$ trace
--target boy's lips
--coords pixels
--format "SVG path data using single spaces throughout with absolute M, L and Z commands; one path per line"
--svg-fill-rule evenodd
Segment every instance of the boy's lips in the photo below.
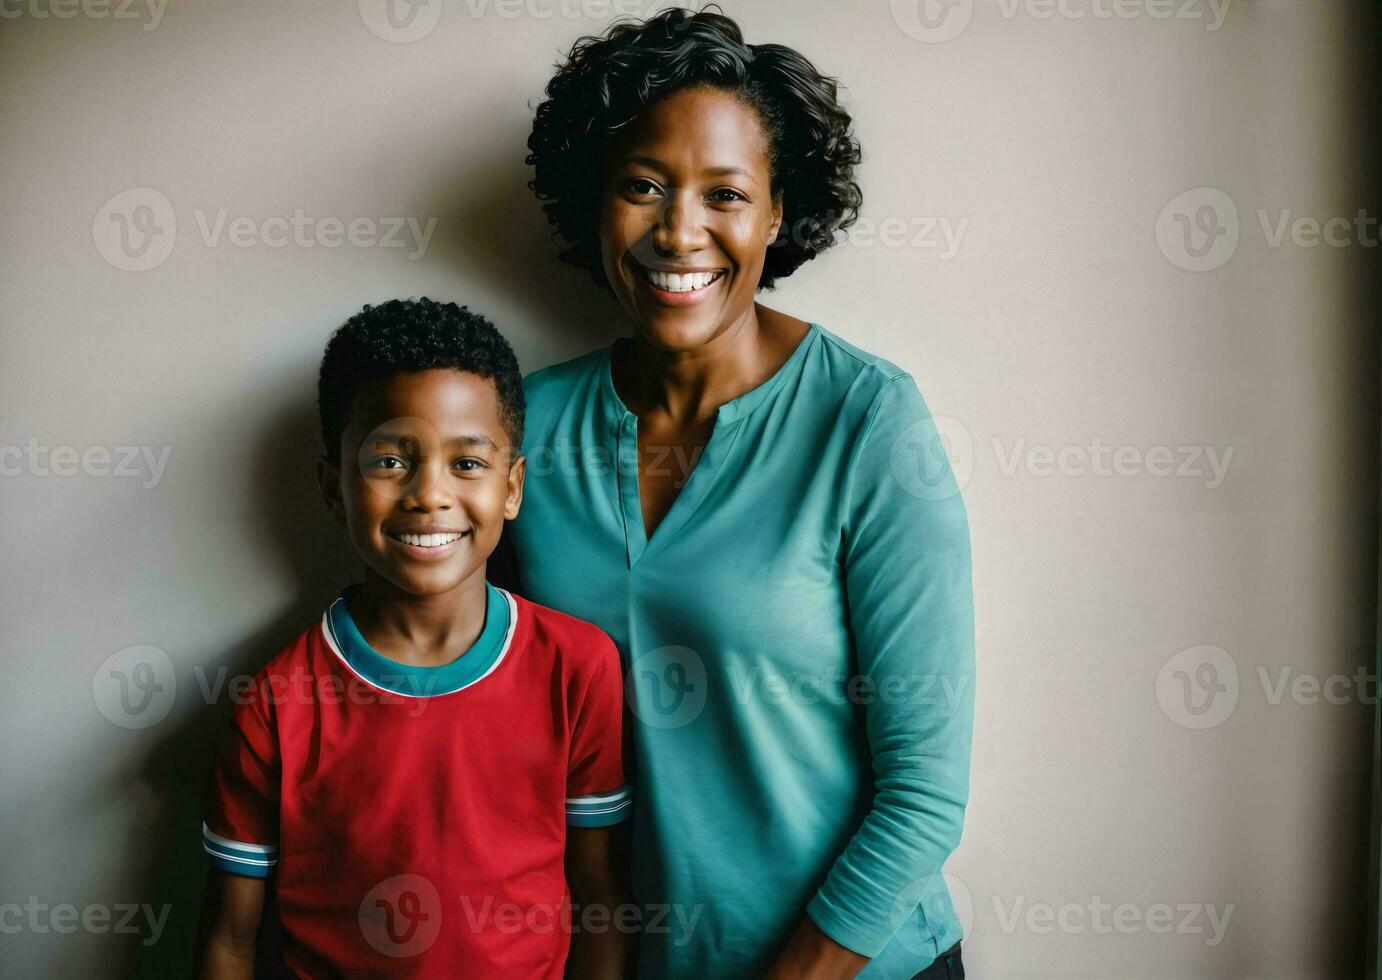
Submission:
M 460 547 L 460 543 L 472 533 L 468 530 L 462 531 L 455 529 L 431 528 L 404 531 L 386 531 L 384 536 L 405 553 L 415 557 L 430 558 L 443 557 L 452 553 Z

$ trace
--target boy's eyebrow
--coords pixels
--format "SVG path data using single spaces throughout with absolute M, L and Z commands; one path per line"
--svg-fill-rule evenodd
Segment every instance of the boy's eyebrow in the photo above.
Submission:
M 454 436 L 447 440 L 448 445 L 458 445 L 468 447 L 486 447 L 498 450 L 499 446 L 489 437 L 480 433 L 466 434 Z
M 446 440 L 446 444 L 451 447 L 459 446 L 464 447 L 488 447 L 496 450 L 500 447 L 489 437 L 481 433 L 468 433 L 450 437 Z M 416 441 L 416 436 L 411 433 L 386 431 L 373 432 L 368 441 L 375 444 L 395 445 L 405 441 Z

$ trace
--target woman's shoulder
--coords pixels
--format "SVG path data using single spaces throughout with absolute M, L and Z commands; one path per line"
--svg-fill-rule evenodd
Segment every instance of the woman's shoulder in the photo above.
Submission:
M 844 424 L 853 424 L 864 421 L 875 414 L 884 402 L 923 404 L 912 372 L 888 358 L 864 349 L 817 323 L 819 334 L 812 395 L 815 402 Z
M 608 347 L 600 347 L 584 354 L 529 372 L 522 379 L 526 399 L 540 398 L 555 393 L 559 396 L 567 395 L 576 387 L 598 381 L 598 371 L 605 363 L 608 353 Z
M 863 383 L 878 389 L 885 387 L 888 383 L 902 377 L 910 377 L 910 372 L 887 358 L 864 349 L 817 323 L 824 357 L 832 366 L 853 384 Z
M 600 372 L 606 368 L 607 348 L 602 348 L 532 371 L 523 377 L 526 428 L 535 431 L 553 423 L 559 417 L 583 405 L 590 406 L 595 403 L 600 387 Z

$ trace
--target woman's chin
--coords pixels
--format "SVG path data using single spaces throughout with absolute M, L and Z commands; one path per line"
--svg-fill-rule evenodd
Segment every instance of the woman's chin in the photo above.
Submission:
M 719 310 L 689 308 L 683 309 L 658 308 L 654 309 L 639 308 L 636 325 L 639 334 L 651 347 L 667 352 L 684 352 L 699 349 L 715 338 L 723 325 Z

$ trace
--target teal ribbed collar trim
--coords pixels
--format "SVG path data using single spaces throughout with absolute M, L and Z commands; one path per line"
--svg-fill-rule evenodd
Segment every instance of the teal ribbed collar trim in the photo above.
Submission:
M 404 664 L 386 657 L 374 650 L 363 637 L 348 610 L 347 601 L 360 589 L 359 585 L 348 586 L 328 609 L 324 617 L 323 629 L 334 650 L 353 672 L 369 683 L 388 692 L 413 697 L 438 696 L 456 692 L 477 682 L 497 668 L 507 652 L 512 637 L 514 621 L 511 599 L 506 592 L 486 582 L 487 595 L 485 621 L 481 633 L 472 646 L 454 661 L 437 667 L 422 667 Z

